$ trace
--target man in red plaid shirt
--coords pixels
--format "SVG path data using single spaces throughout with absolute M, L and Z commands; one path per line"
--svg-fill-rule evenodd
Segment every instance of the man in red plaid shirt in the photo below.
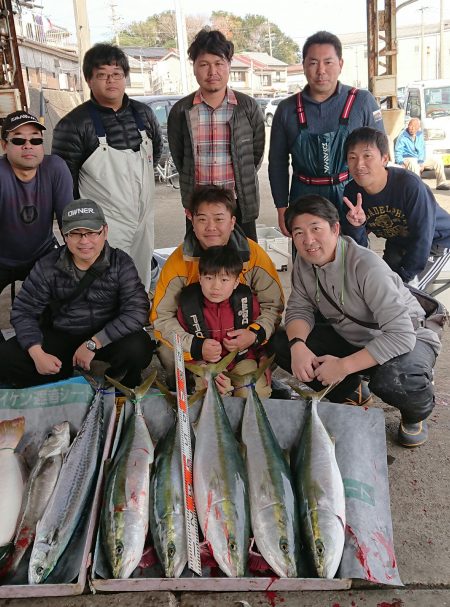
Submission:
M 201 29 L 188 49 L 189 58 L 193 61 L 194 73 L 200 88 L 176 103 L 169 114 L 168 125 L 168 136 L 171 153 L 180 176 L 180 186 L 183 206 L 187 208 L 195 186 L 216 185 L 233 190 L 237 200 L 237 221 L 247 237 L 256 241 L 256 220 L 259 214 L 259 191 L 257 173 L 263 159 L 265 139 L 265 127 L 262 112 L 253 98 L 228 87 L 231 62 L 235 46 L 218 30 Z

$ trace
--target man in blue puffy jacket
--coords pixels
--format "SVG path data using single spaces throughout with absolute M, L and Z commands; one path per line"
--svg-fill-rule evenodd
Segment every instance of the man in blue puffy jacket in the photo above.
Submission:
M 141 383 L 141 372 L 151 361 L 154 343 L 143 328 L 148 319 L 149 301 L 132 259 L 124 251 L 110 247 L 107 241 L 108 229 L 103 211 L 99 205 L 89 199 L 79 199 L 66 206 L 62 215 L 62 229 L 66 245 L 41 258 L 34 266 L 14 302 L 11 317 L 16 336 L 0 345 L 0 365 L 2 382 L 21 387 L 47 383 L 71 376 L 75 366 L 88 371 L 93 359 L 109 362 L 108 374 L 132 389 Z

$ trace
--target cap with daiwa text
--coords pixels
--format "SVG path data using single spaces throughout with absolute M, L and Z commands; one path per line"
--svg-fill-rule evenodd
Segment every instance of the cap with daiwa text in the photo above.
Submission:
M 23 125 L 28 124 L 34 124 L 42 130 L 46 130 L 46 127 L 42 124 L 39 121 L 35 116 L 23 110 L 20 110 L 9 114 L 5 117 L 3 121 L 2 126 L 1 136 L 3 140 L 6 140 L 9 132 L 13 131 Z
M 63 234 L 67 234 L 73 230 L 81 228 L 94 231 L 100 230 L 107 223 L 102 209 L 97 203 L 89 199 L 80 199 L 70 202 L 64 209 L 62 215 L 62 230 Z

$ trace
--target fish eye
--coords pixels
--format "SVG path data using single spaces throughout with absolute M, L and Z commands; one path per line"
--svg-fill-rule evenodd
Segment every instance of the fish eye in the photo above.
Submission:
M 42 575 L 44 571 L 44 568 L 42 566 L 38 566 L 35 571 L 38 576 Z
M 325 548 L 323 544 L 322 540 L 318 539 L 315 544 L 316 544 L 316 552 L 319 557 L 322 557 L 325 553 Z
M 170 544 L 169 542 L 167 553 L 169 558 L 173 558 L 174 557 L 176 553 L 176 549 L 175 545 L 171 542 Z
M 288 541 L 284 538 L 281 538 L 279 543 L 280 549 L 285 554 L 289 552 L 289 545 Z
M 234 539 L 231 539 L 229 542 L 229 550 L 233 552 L 235 552 L 237 549 L 237 544 Z
M 117 556 L 121 556 L 123 554 L 124 548 L 122 543 L 120 541 L 116 546 L 115 552 Z

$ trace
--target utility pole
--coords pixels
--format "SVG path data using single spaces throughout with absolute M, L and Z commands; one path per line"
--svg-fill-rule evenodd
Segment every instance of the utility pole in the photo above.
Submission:
M 86 51 L 91 47 L 90 38 L 89 24 L 86 7 L 86 0 L 73 0 L 74 12 L 77 36 L 78 50 L 80 69 L 80 82 L 84 101 L 88 100 L 90 96 L 90 90 L 83 76 L 81 68 Z
M 176 23 L 178 47 L 180 64 L 182 91 L 181 91 L 183 95 L 187 95 L 189 91 L 188 90 L 187 63 L 187 38 L 186 25 L 182 8 L 182 0 L 175 0 Z
M 116 12 L 117 4 L 113 1 L 112 0 L 110 4 L 111 12 L 111 19 L 113 26 L 113 30 L 115 34 L 115 42 L 117 46 L 120 46 L 119 31 L 120 31 L 119 18 L 118 16 L 117 18 Z
M 267 21 L 268 28 L 269 48 L 269 53 L 272 58 L 273 55 L 272 43 L 271 24 L 269 20 L 267 20 Z
M 439 66 L 438 77 L 443 79 L 445 74 L 445 54 L 444 31 L 444 0 L 440 0 L 440 21 L 439 56 Z
M 425 54 L 424 31 L 424 11 L 430 8 L 426 6 L 422 6 L 422 7 L 418 9 L 421 13 L 421 43 L 420 47 L 421 55 L 421 68 L 420 72 L 421 76 L 420 79 L 424 81 L 425 75 Z

